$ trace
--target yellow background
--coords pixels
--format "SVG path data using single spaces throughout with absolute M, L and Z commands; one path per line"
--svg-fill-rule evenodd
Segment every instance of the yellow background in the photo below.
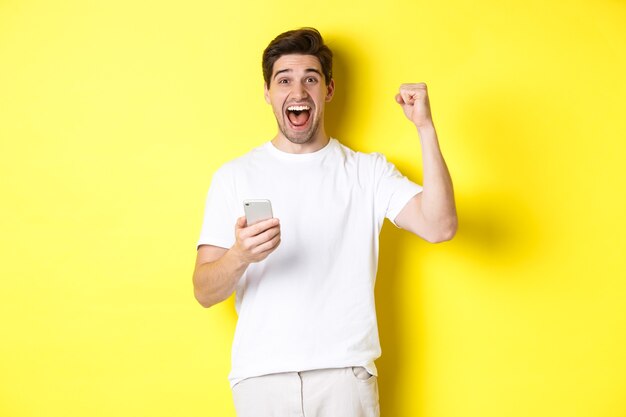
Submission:
M 456 189 L 461 228 L 453 242 L 432 246 L 387 224 L 383 231 L 377 294 L 383 357 L 378 361 L 382 416 L 452 417 L 626 417 L 626 296 L 624 158 L 626 154 L 626 3 L 622 0 L 580 1 L 457 1 L 321 2 L 87 1 L 1 0 L 0 5 L 0 321 L 0 415 L 9 417 L 76 416 L 234 416 L 227 378 L 235 319 L 232 300 L 205 311 L 192 298 L 191 275 L 206 193 L 212 173 L 223 163 L 270 139 L 276 124 L 262 94 L 261 51 L 278 32 L 306 25 L 318 27 L 336 53 L 337 96 L 329 107 L 328 132 L 357 150 L 383 152 L 410 178 L 422 180 L 418 137 L 392 98 L 400 82 L 428 82 L 435 122 Z

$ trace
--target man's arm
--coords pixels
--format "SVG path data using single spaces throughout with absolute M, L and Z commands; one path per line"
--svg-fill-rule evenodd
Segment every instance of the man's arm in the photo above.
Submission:
M 280 242 L 280 227 L 278 219 L 269 219 L 247 227 L 245 217 L 240 217 L 237 221 L 235 228 L 236 242 L 230 249 L 209 245 L 201 245 L 198 250 L 193 276 L 194 294 L 198 302 L 203 306 L 208 308 L 228 298 L 235 290 L 238 281 L 251 263 L 261 261 L 274 251 Z
M 416 126 L 421 144 L 423 163 L 423 190 L 409 201 L 396 217 L 395 222 L 398 226 L 415 234 L 430 242 L 435 243 L 450 240 L 455 235 L 457 228 L 457 218 L 452 181 L 439 146 L 438 139 L 432 119 L 428 97 L 426 83 L 404 84 L 400 87 L 400 93 L 396 95 L 396 100 L 402 107 L 405 114 Z

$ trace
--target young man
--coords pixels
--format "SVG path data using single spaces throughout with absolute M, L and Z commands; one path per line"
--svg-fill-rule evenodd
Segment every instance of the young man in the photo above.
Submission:
M 385 216 L 399 226 L 433 243 L 451 239 L 456 232 L 457 220 L 451 180 L 439 147 L 431 116 L 425 83 L 401 85 L 396 100 L 409 120 L 416 126 L 422 147 L 424 188 L 403 177 L 382 155 L 354 152 L 326 134 L 324 123 L 325 103 L 332 99 L 335 87 L 332 77 L 332 54 L 315 29 L 306 28 L 281 34 L 271 42 L 262 55 L 266 101 L 271 104 L 279 129 L 273 140 L 222 166 L 214 175 L 208 195 L 193 280 L 196 299 L 206 308 L 223 301 L 235 291 L 238 322 L 232 348 L 232 369 L 229 377 L 238 416 L 358 417 L 379 415 L 376 360 L 380 354 L 374 299 L 374 286 L 378 257 L 379 235 Z M 245 199 L 270 199 L 276 217 L 249 226 L 242 213 Z

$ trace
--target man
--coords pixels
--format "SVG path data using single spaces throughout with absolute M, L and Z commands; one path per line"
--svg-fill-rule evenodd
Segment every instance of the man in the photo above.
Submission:
M 232 349 L 232 369 L 229 377 L 238 417 L 289 416 L 324 417 L 379 416 L 376 360 L 380 355 L 374 300 L 374 286 L 378 257 L 379 235 L 385 216 L 398 226 L 434 243 L 451 239 L 456 231 L 457 220 L 451 180 L 439 147 L 431 116 L 426 84 L 403 84 L 395 98 L 409 120 L 416 126 L 422 147 L 424 188 L 403 177 L 382 155 L 354 152 L 326 134 L 324 122 L 325 103 L 332 99 L 335 87 L 332 77 L 332 54 L 315 29 L 308 28 L 282 33 L 269 44 L 263 55 L 265 98 L 272 107 L 279 129 L 273 140 L 222 166 L 214 175 L 208 196 L 193 278 L 195 297 L 206 308 L 223 301 L 236 291 L 236 306 L 239 316 Z M 270 199 L 276 217 L 249 226 L 242 213 L 245 199 Z

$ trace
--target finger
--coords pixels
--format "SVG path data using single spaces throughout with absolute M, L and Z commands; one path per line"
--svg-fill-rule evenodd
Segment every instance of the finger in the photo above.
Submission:
M 395 101 L 399 104 L 405 104 L 404 100 L 402 98 L 401 93 L 400 95 L 399 93 L 395 95 Z
M 414 96 L 417 95 L 425 94 L 427 91 L 427 87 L 425 83 L 416 83 L 414 84 L 402 84 L 399 89 L 400 93 L 406 92 Z
M 242 242 L 244 247 L 256 253 L 259 252 L 255 249 L 259 246 L 269 241 L 276 236 L 280 234 L 280 227 L 275 227 L 267 230 L 255 236 L 243 237 Z
M 400 95 L 405 104 L 410 104 L 412 105 L 415 101 L 415 97 L 417 93 L 416 89 L 410 85 L 404 84 L 400 87 Z
M 263 244 L 266 242 L 271 240 L 280 234 L 280 229 L 278 226 L 269 229 L 262 233 L 252 238 L 253 239 L 255 240 L 255 244 L 258 246 Z
M 411 89 L 416 88 L 427 88 L 426 83 L 422 82 L 418 83 L 405 83 L 401 84 L 400 88 L 407 88 Z
M 249 237 L 256 236 L 268 229 L 277 226 L 279 223 L 279 219 L 275 218 L 264 220 L 247 227 L 243 231 L 243 237 Z
M 240 217 L 239 217 L 236 222 L 236 229 L 241 229 L 246 227 L 246 217 L 244 216 Z
M 404 104 L 408 104 L 412 105 L 414 103 L 415 99 L 415 92 L 410 89 L 405 88 L 401 88 L 400 91 L 401 98 L 403 99 L 404 103 Z
M 260 246 L 273 239 L 281 237 L 280 236 L 280 229 L 279 227 L 275 227 L 270 229 L 263 233 L 255 237 L 254 236 L 256 246 Z
M 278 247 L 281 241 L 280 236 L 276 236 L 271 240 L 263 244 L 258 246 L 254 251 L 256 255 L 258 255 L 262 257 L 266 256 Z

